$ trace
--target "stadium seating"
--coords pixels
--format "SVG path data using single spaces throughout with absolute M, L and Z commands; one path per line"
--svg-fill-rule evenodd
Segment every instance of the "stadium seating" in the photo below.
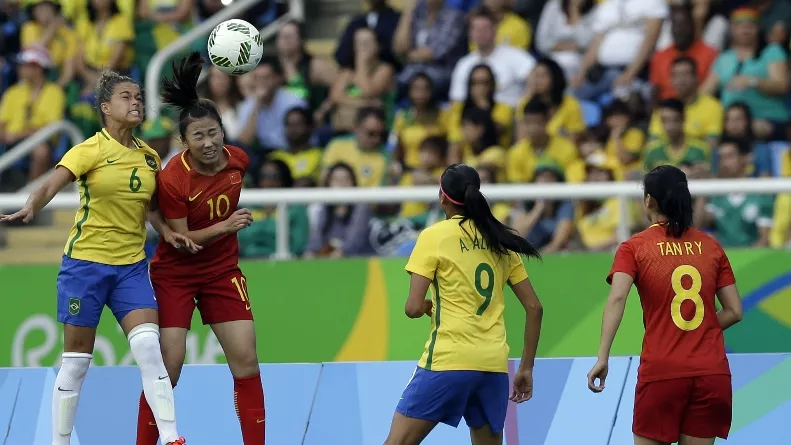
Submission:
M 278 445 L 377 445 L 384 442 L 395 405 L 415 366 L 414 362 L 362 362 L 358 363 L 274 364 L 261 366 L 267 401 L 267 443 Z M 534 373 L 535 385 L 533 400 L 520 405 L 510 404 L 505 432 L 505 445 L 565 445 L 575 443 L 590 445 L 619 445 L 631 443 L 631 415 L 638 358 L 620 357 L 611 359 L 607 390 L 600 394 L 592 394 L 586 387 L 585 376 L 595 359 L 538 359 Z M 734 389 L 734 420 L 728 445 L 785 444 L 791 432 L 791 388 L 786 381 L 791 372 L 791 354 L 730 355 Z M 139 373 L 134 367 L 95 367 L 90 370 L 84 387 L 72 445 L 104 444 L 110 438 L 129 444 L 135 434 L 137 399 L 140 390 Z M 226 366 L 187 366 L 177 388 L 177 406 L 180 431 L 189 439 L 190 445 L 240 444 L 240 435 L 232 403 L 232 381 Z M 48 445 L 50 441 L 50 396 L 56 372 L 52 367 L 31 369 L 0 369 L 0 431 L 6 431 L 4 445 Z M 428 445 L 470 444 L 468 433 L 463 423 L 457 430 L 441 424 L 424 443 Z M 515 359 L 510 362 L 512 374 L 519 364 Z

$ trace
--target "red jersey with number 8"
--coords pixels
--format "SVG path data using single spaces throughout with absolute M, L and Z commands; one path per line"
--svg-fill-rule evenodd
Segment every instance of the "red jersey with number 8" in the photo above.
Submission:
M 201 230 L 228 219 L 237 209 L 244 176 L 250 163 L 248 155 L 241 149 L 233 146 L 226 145 L 224 150 L 228 163 L 225 168 L 213 176 L 204 175 L 196 171 L 191 165 L 186 151 L 173 158 L 159 175 L 157 191 L 158 206 L 165 219 L 177 219 L 186 218 L 190 232 Z M 218 238 L 194 255 L 179 252 L 169 244 L 160 241 L 151 265 L 151 274 L 185 277 L 194 275 L 204 280 L 221 275 L 238 267 L 239 252 L 236 234 L 228 234 Z
M 616 252 L 612 268 L 607 278 L 609 284 L 616 272 L 626 273 L 633 278 L 641 301 L 645 331 L 638 376 L 640 382 L 706 375 L 730 374 L 723 334 L 716 313 L 715 299 L 718 290 L 735 283 L 735 278 L 727 256 L 718 242 L 708 235 L 694 228 L 687 230 L 680 239 L 666 234 L 666 228 L 661 225 L 654 225 L 620 245 Z

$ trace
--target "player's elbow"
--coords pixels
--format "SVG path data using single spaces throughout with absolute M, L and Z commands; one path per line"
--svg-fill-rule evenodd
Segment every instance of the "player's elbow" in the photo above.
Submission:
M 525 305 L 525 309 L 528 316 L 539 318 L 543 318 L 543 306 L 540 301 L 537 300 L 529 302 Z
M 412 318 L 419 318 L 423 316 L 424 312 L 421 304 L 410 302 L 412 301 L 407 301 L 405 308 L 405 313 L 407 317 Z
M 731 308 L 730 311 L 732 314 L 733 324 L 737 323 L 741 321 L 743 317 L 743 309 L 741 305 L 739 305 L 739 306 L 735 308 Z

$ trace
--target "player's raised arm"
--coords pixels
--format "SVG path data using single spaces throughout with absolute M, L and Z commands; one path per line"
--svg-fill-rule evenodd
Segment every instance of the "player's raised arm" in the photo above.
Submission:
M 20 220 L 25 223 L 30 222 L 34 216 L 50 202 L 56 194 L 62 190 L 65 186 L 76 179 L 73 173 L 68 169 L 62 166 L 58 166 L 45 182 L 38 187 L 35 191 L 30 194 L 26 203 L 22 209 L 10 215 L 0 214 L 0 222 L 10 222 Z

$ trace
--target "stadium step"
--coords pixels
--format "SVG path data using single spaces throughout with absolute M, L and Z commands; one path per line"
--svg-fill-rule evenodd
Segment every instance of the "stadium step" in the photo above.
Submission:
M 36 248 L 24 248 L 0 249 L 0 265 L 40 265 L 59 264 L 63 253 L 63 246 L 58 247 Z
M 32 248 L 43 248 L 58 247 L 62 249 L 66 241 L 70 231 L 70 226 L 54 226 L 52 227 L 19 227 L 9 228 L 5 234 L 6 248 L 18 250 Z

